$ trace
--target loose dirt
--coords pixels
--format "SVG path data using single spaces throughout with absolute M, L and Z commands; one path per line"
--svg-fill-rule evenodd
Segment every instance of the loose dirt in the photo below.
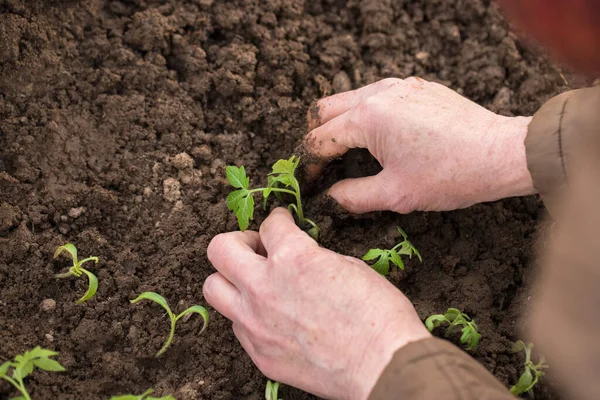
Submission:
M 140 393 L 150 387 L 183 400 L 263 399 L 265 380 L 236 341 L 229 322 L 211 309 L 212 325 L 200 336 L 201 320 L 195 317 L 179 325 L 173 347 L 159 360 L 152 358 L 168 334 L 168 320 L 160 309 L 146 302 L 131 306 L 128 301 L 144 290 L 162 293 L 176 310 L 204 302 L 201 282 L 214 271 L 206 258 L 206 248 L 213 235 L 238 228 L 234 217 L 227 211 L 224 200 L 229 189 L 223 174 L 226 164 L 243 164 L 259 184 L 273 162 L 292 153 L 306 132 L 306 114 L 312 101 L 324 95 L 350 90 L 386 77 L 418 76 L 443 83 L 495 112 L 507 115 L 530 115 L 549 97 L 567 88 L 558 69 L 511 34 L 497 6 L 485 0 L 314 0 L 159 0 L 58 0 L 0 0 L 0 361 L 38 345 L 56 349 L 67 372 L 59 374 L 34 373 L 28 382 L 34 400 L 104 399 L 119 393 Z M 517 381 L 522 360 L 510 353 L 511 342 L 519 337 L 531 293 L 533 246 L 544 212 L 537 197 L 504 200 L 450 213 L 418 213 L 402 216 L 384 212 L 357 217 L 341 212 L 317 193 L 306 200 L 307 213 L 324 227 L 323 245 L 347 255 L 360 256 L 369 248 L 395 245 L 398 235 L 394 228 L 401 225 L 424 256 L 423 263 L 408 261 L 406 272 L 395 270 L 389 278 L 412 299 L 421 317 L 457 306 L 475 318 L 484 337 L 474 356 L 507 385 Z M 67 241 L 75 243 L 83 256 L 96 255 L 101 261 L 92 268 L 101 281 L 96 297 L 83 306 L 73 304 L 87 289 L 84 280 L 57 280 L 52 276 L 67 264 L 67 260 L 51 261 L 54 249 Z M 368 173 L 373 165 L 358 152 L 331 167 L 330 180 Z M 535 390 L 538 399 L 558 399 L 548 378 Z M 285 387 L 281 394 L 284 399 L 307 399 L 313 397 Z M 0 383 L 0 399 L 15 394 L 7 384 Z M 260 209 L 257 223 L 267 215 Z

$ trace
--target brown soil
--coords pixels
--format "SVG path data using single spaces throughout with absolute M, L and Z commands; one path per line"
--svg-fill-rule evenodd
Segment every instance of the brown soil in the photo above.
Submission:
M 121 0 L 0 0 L 0 361 L 40 344 L 57 350 L 67 372 L 59 374 L 35 373 L 28 381 L 34 399 L 106 399 L 113 394 L 141 392 L 150 386 L 181 399 L 261 399 L 265 380 L 239 346 L 226 319 L 211 311 L 212 322 L 205 334 L 197 335 L 202 322 L 196 317 L 180 324 L 173 347 L 159 360 L 152 357 L 164 341 L 169 324 L 160 309 L 147 303 L 132 306 L 127 301 L 146 289 L 164 294 L 177 311 L 193 304 L 205 304 L 200 286 L 213 269 L 206 259 L 206 245 L 216 233 L 237 229 L 235 219 L 226 209 L 224 199 L 229 189 L 224 179 L 224 165 L 243 163 L 254 177 L 263 177 L 274 160 L 289 156 L 305 133 L 305 115 L 312 101 L 324 95 L 359 87 L 384 77 L 417 75 L 444 83 L 494 111 L 506 114 L 532 114 L 545 99 L 566 88 L 558 70 L 511 35 L 496 5 L 487 0 L 430 1 L 343 0 Z M 307 199 L 307 212 L 324 227 L 323 246 L 357 257 L 370 248 L 393 245 L 398 237 L 394 226 L 402 226 L 425 257 L 422 264 L 410 260 L 406 272 L 394 271 L 389 278 L 413 300 L 422 318 L 454 306 L 467 311 L 479 324 L 484 338 L 474 356 L 508 386 L 518 378 L 521 360 L 510 354 L 510 342 L 520 337 L 519 318 L 527 311 L 532 275 L 532 249 L 543 209 L 536 197 L 513 199 L 450 213 L 416 213 L 405 216 L 383 213 L 359 217 L 345 215 L 318 195 Z M 93 269 L 101 280 L 97 296 L 83 306 L 73 304 L 85 291 L 85 281 L 53 279 L 67 261 L 52 262 L 53 249 L 67 241 L 75 243 L 83 256 L 97 255 L 101 262 Z M 366 173 L 351 157 L 333 167 L 332 179 Z M 539 399 L 558 399 L 548 379 L 535 391 Z M 313 398 L 285 387 L 282 398 Z M 46 299 L 55 299 L 56 308 L 44 312 L 40 305 Z M 13 394 L 7 384 L 0 383 L 0 399 Z M 259 210 L 258 222 L 266 215 Z

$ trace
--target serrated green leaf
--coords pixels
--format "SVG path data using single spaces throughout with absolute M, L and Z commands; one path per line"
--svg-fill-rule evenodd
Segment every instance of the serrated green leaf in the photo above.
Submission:
M 81 268 L 81 271 L 85 273 L 87 275 L 88 279 L 88 288 L 84 296 L 78 300 L 77 300 L 76 304 L 80 304 L 88 300 L 94 296 L 97 291 L 98 285 L 98 280 L 94 274 L 90 272 L 85 269 Z
M 371 267 L 376 271 L 382 275 L 387 275 L 389 271 L 389 256 L 387 252 L 383 253 L 380 257 Z
M 248 189 L 249 187 L 249 179 L 246 175 L 244 166 L 240 166 L 239 168 L 235 166 L 226 166 L 226 172 L 227 178 L 230 184 L 235 188 Z
M 149 300 L 154 302 L 158 304 L 165 309 L 171 318 L 175 318 L 165 298 L 158 294 L 154 292 L 145 292 L 141 294 L 135 299 L 130 301 L 130 303 L 134 304 L 142 300 Z
M 65 368 L 57 361 L 47 358 L 41 358 L 36 360 L 32 361 L 35 365 L 35 366 L 45 371 L 56 372 L 60 372 L 65 371 Z
M 294 175 L 296 169 L 300 160 L 301 159 L 294 157 L 296 156 L 292 156 L 288 159 L 283 159 L 279 160 L 273 165 L 272 170 L 272 174 L 289 174 Z
M 362 258 L 362 260 L 367 261 L 371 261 L 379 257 L 383 254 L 387 253 L 387 250 L 377 249 L 370 249 Z
M 71 257 L 75 266 L 78 262 L 78 253 L 76 248 L 73 244 L 69 243 L 66 244 L 57 248 L 54 254 L 53 258 L 56 258 L 64 251 L 68 252 L 71 256 Z
M 443 323 L 444 322 L 448 322 L 445 317 L 444 315 L 438 314 L 436 315 L 432 315 L 427 318 L 425 322 L 427 329 L 431 332 L 437 327 Z
M 403 262 L 396 250 L 391 250 L 389 253 L 391 262 L 395 265 L 402 270 L 405 270 Z
M 25 352 L 26 358 L 45 358 L 55 356 L 59 354 L 60 353 L 51 350 L 42 348 L 38 346 L 37 347 L 27 352 Z
M 203 307 L 198 305 L 193 305 L 195 306 L 190 307 L 181 313 L 176 317 L 176 321 L 188 314 L 192 313 L 196 313 L 201 315 L 203 319 L 204 323 L 203 322 L 203 327 L 200 332 L 201 333 L 205 330 L 208 325 L 209 319 L 209 314 L 207 310 Z
M 239 209 L 239 204 L 243 197 L 247 195 L 248 195 L 248 191 L 244 189 L 239 189 L 241 190 L 236 190 L 232 192 L 227 196 L 226 200 L 227 208 L 231 211 L 235 211 L 238 207 Z
M 241 199 L 241 200 L 238 204 L 238 208 L 234 211 L 238 219 L 238 223 L 241 231 L 244 231 L 248 228 L 250 220 L 254 219 L 253 218 L 254 212 L 254 207 L 255 203 L 252 195 L 250 195 Z

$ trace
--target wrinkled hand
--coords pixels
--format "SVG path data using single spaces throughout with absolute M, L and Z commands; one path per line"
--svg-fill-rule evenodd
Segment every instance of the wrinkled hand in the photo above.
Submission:
M 382 166 L 384 170 L 376 176 L 342 181 L 331 187 L 330 195 L 349 211 L 356 213 L 385 210 L 407 213 L 417 210 L 428 211 L 443 211 L 468 207 L 476 203 L 534 193 L 531 177 L 527 169 L 524 142 L 530 118 L 520 117 L 510 118 L 497 115 L 470 101 L 444 86 L 417 78 L 402 79 L 386 79 L 355 91 L 338 94 L 318 101 L 309 112 L 309 133 L 304 141 L 306 149 L 318 158 L 328 160 L 341 156 L 350 148 L 367 148 Z M 322 165 L 309 166 L 309 173 L 316 174 Z
M 218 311 L 233 322 L 234 333 L 259 369 L 268 377 L 299 388 L 325 398 L 340 399 L 366 399 L 384 368 L 390 361 L 395 351 L 410 342 L 430 336 L 408 299 L 392 285 L 363 262 L 319 247 L 317 243 L 296 226 L 291 215 L 285 209 L 276 209 L 260 227 L 260 232 L 234 232 L 216 236 L 208 247 L 208 257 L 218 271 L 207 279 L 203 287 L 205 299 Z

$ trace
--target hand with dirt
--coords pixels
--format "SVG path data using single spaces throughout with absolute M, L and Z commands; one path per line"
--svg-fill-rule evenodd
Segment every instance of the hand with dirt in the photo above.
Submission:
M 377 159 L 383 168 L 379 174 L 371 177 L 343 180 L 330 188 L 330 195 L 349 211 L 355 213 L 384 210 L 408 213 L 416 210 L 427 211 L 444 211 L 468 207 L 477 203 L 535 193 L 527 167 L 524 140 L 531 117 L 506 117 L 494 114 L 442 85 L 414 77 L 406 79 L 386 79 L 357 90 L 338 94 L 318 101 L 309 112 L 309 133 L 304 141 L 307 151 L 319 159 L 328 160 L 341 156 L 351 148 L 366 148 Z M 317 174 L 323 165 L 313 164 L 308 167 L 311 175 Z
M 208 277 L 203 287 L 205 299 L 218 311 L 233 322 L 234 333 L 259 369 L 268 377 L 326 398 L 339 399 L 366 399 L 396 350 L 407 344 L 430 336 L 409 300 L 389 282 L 360 260 L 338 254 L 321 247 L 296 225 L 291 215 L 284 209 L 276 209 L 260 227 L 260 233 L 248 231 L 223 234 L 214 238 L 208 249 L 208 258 L 219 272 Z

